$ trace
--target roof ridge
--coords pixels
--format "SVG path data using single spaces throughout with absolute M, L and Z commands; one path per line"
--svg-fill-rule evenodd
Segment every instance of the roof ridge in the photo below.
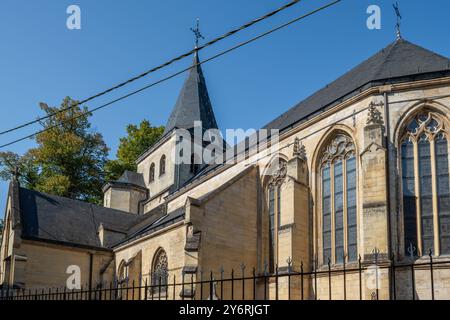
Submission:
M 383 67 L 388 60 L 396 46 L 398 44 L 402 41 L 407 41 L 401 38 L 399 40 L 398 38 L 395 42 L 391 43 L 386 47 L 382 49 L 379 53 L 381 52 L 384 53 L 384 50 L 388 49 L 387 55 L 386 53 L 382 63 L 379 65 L 378 70 L 375 74 L 375 78 L 378 78 L 382 73 Z

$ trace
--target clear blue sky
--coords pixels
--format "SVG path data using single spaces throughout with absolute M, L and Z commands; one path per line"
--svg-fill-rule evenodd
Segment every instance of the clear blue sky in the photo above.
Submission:
M 66 95 L 80 100 L 156 65 L 193 47 L 193 37 L 189 28 L 194 25 L 196 16 L 201 19 L 201 28 L 206 39 L 210 39 L 284 4 L 290 0 L 167 0 L 163 1 L 119 0 L 42 0 L 38 1 L 2 0 L 0 4 L 0 129 L 5 129 L 41 115 L 38 105 L 40 101 L 57 106 Z M 221 128 L 259 128 L 295 104 L 387 45 L 395 39 L 395 16 L 391 5 L 393 1 L 383 0 L 345 0 L 338 5 L 203 66 L 216 117 Z M 95 129 L 102 133 L 114 157 L 119 138 L 124 135 L 126 125 L 148 119 L 155 125 L 164 125 L 175 102 L 184 77 L 180 76 L 95 114 L 91 119 Z M 449 28 L 450 1 L 399 0 L 403 18 L 402 31 L 405 39 L 450 57 Z M 232 45 L 326 3 L 322 0 L 306 0 L 265 22 L 202 52 L 200 58 L 206 58 Z M 191 58 L 172 66 L 123 90 L 88 104 L 92 108 L 130 90 L 146 84 L 187 66 Z M 371 4 L 378 4 L 382 10 L 382 30 L 368 30 L 366 26 L 366 9 Z M 66 8 L 72 4 L 80 5 L 82 15 L 82 30 L 68 30 L 66 26 Z M 0 145 L 39 128 L 35 125 L 12 135 L 0 136 Z M 34 145 L 31 140 L 22 142 L 7 149 L 21 154 Z M 7 182 L 0 182 L 0 207 L 4 208 L 7 191 Z

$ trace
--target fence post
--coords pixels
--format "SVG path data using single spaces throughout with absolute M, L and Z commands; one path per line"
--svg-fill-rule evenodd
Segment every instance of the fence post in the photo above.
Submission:
M 276 300 L 279 300 L 278 284 L 278 264 L 276 264 L 276 276 L 275 274 L 276 280 Z
M 173 278 L 173 299 L 175 302 L 176 298 L 176 276 L 174 273 Z
M 253 279 L 253 300 L 256 300 L 256 271 L 254 266 L 252 271 Z
M 433 263 L 432 250 L 430 249 L 429 253 L 430 263 L 430 267 L 431 291 L 432 300 L 435 300 L 434 285 L 434 280 Z
M 140 275 L 139 278 L 138 293 L 138 300 L 141 301 L 142 299 L 142 275 Z
M 234 300 L 234 269 L 232 269 L 231 274 L 231 300 Z
M 346 263 L 347 255 L 344 251 L 343 253 L 343 278 L 344 284 L 343 282 L 344 288 L 344 300 L 345 302 L 347 297 L 346 290 Z
M 267 270 L 268 264 L 267 266 L 267 261 L 265 261 L 264 266 L 264 300 L 267 300 Z
M 379 282 L 378 265 L 378 258 L 380 251 L 379 249 L 375 247 L 372 251 L 375 257 L 375 263 L 376 271 L 375 276 L 376 274 L 376 299 L 378 302 L 379 298 Z
M 412 295 L 412 299 L 414 302 L 415 298 L 415 272 L 414 268 L 415 256 L 416 249 L 412 243 L 410 242 L 409 246 L 407 250 L 409 254 L 409 258 L 411 262 L 410 268 L 411 274 L 411 279 Z
M 161 300 L 161 287 L 162 277 L 163 276 L 159 275 L 158 291 L 158 300 Z
M 183 301 L 184 299 L 184 294 L 185 278 L 185 274 L 182 270 L 182 292 L 181 297 Z
M 304 274 L 304 268 L 303 261 L 301 261 L 301 269 L 300 267 L 301 273 L 301 280 L 300 278 L 301 284 L 301 300 L 304 300 L 304 285 L 303 281 L 305 280 L 303 280 Z
M 210 299 L 212 302 L 213 298 L 213 273 L 211 269 L 210 274 Z
M 317 276 L 318 260 L 318 256 L 316 253 L 316 259 L 314 259 L 314 267 L 313 265 L 314 271 L 314 298 L 316 301 L 318 297 L 317 294 Z
M 332 295 L 331 278 L 331 260 L 332 259 L 328 258 L 328 276 L 329 292 L 329 300 L 332 300 Z
M 245 300 L 245 266 L 242 262 L 241 266 L 242 274 L 242 299 Z
M 291 298 L 291 269 L 292 259 L 290 257 L 287 259 L 288 267 L 288 299 L 290 302 Z
M 361 255 L 359 255 L 358 262 L 359 281 L 359 292 L 360 300 L 362 300 L 362 266 Z
M 194 285 L 193 274 L 191 274 L 191 297 L 192 295 L 191 300 L 195 300 L 194 289 Z
M 223 274 L 225 271 L 225 270 L 222 265 L 220 268 L 220 300 L 223 300 Z
M 203 270 L 200 270 L 200 300 L 203 300 Z
M 394 252 L 391 256 L 392 275 L 392 296 L 393 300 L 396 300 L 396 270 L 395 259 L 395 255 Z
M 148 278 L 145 279 L 144 290 L 144 300 L 147 300 L 148 298 Z

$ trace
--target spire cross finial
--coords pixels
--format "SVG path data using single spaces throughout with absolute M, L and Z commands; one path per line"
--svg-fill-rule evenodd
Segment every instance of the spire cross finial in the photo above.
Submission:
M 190 29 L 194 34 L 196 43 L 195 48 L 198 48 L 199 44 L 199 39 L 205 39 L 201 33 L 200 31 L 199 24 L 199 18 L 197 18 L 196 21 L 196 26 L 194 30 L 194 28 L 190 28 Z
M 400 29 L 402 16 L 401 15 L 398 3 L 397 1 L 394 5 L 393 3 L 393 7 L 395 11 L 397 19 L 396 27 L 397 33 L 397 39 L 401 39 L 402 38 L 401 34 L 401 30 Z

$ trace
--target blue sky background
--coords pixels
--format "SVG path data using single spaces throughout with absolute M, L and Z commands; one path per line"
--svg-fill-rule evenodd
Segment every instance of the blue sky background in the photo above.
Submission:
M 38 106 L 40 101 L 57 106 L 66 95 L 81 100 L 188 50 L 193 47 L 193 36 L 189 28 L 194 25 L 196 16 L 200 18 L 202 33 L 208 40 L 282 5 L 290 0 L 167 0 L 163 1 L 149 0 L 90 0 L 43 0 L 37 1 L 1 0 L 0 5 L 0 131 L 42 115 Z M 214 109 L 220 128 L 259 128 L 297 103 L 395 40 L 395 16 L 391 5 L 393 1 L 381 0 L 345 0 L 338 5 L 207 64 L 203 67 Z M 165 83 L 96 113 L 91 119 L 95 129 L 102 133 L 114 157 L 120 136 L 124 136 L 126 125 L 148 119 L 155 125 L 164 125 L 180 89 L 185 76 L 180 76 Z M 449 32 L 450 28 L 450 2 L 446 0 L 398 0 L 403 15 L 402 30 L 404 38 L 445 56 L 450 56 Z M 276 25 L 285 22 L 327 2 L 322 0 L 305 0 L 292 8 L 218 44 L 201 52 L 200 57 L 205 58 Z M 189 58 L 113 94 L 89 103 L 88 107 L 95 107 L 116 97 L 188 66 L 192 62 Z M 80 5 L 82 15 L 82 30 L 68 30 L 66 26 L 66 8 L 72 4 Z M 368 30 L 366 8 L 372 4 L 378 4 L 382 10 L 382 30 Z M 33 126 L 12 134 L 0 136 L 0 145 L 37 130 L 39 126 Z M 30 139 L 5 149 L 22 153 L 34 145 Z M 0 182 L 0 207 L 4 208 L 8 182 Z

